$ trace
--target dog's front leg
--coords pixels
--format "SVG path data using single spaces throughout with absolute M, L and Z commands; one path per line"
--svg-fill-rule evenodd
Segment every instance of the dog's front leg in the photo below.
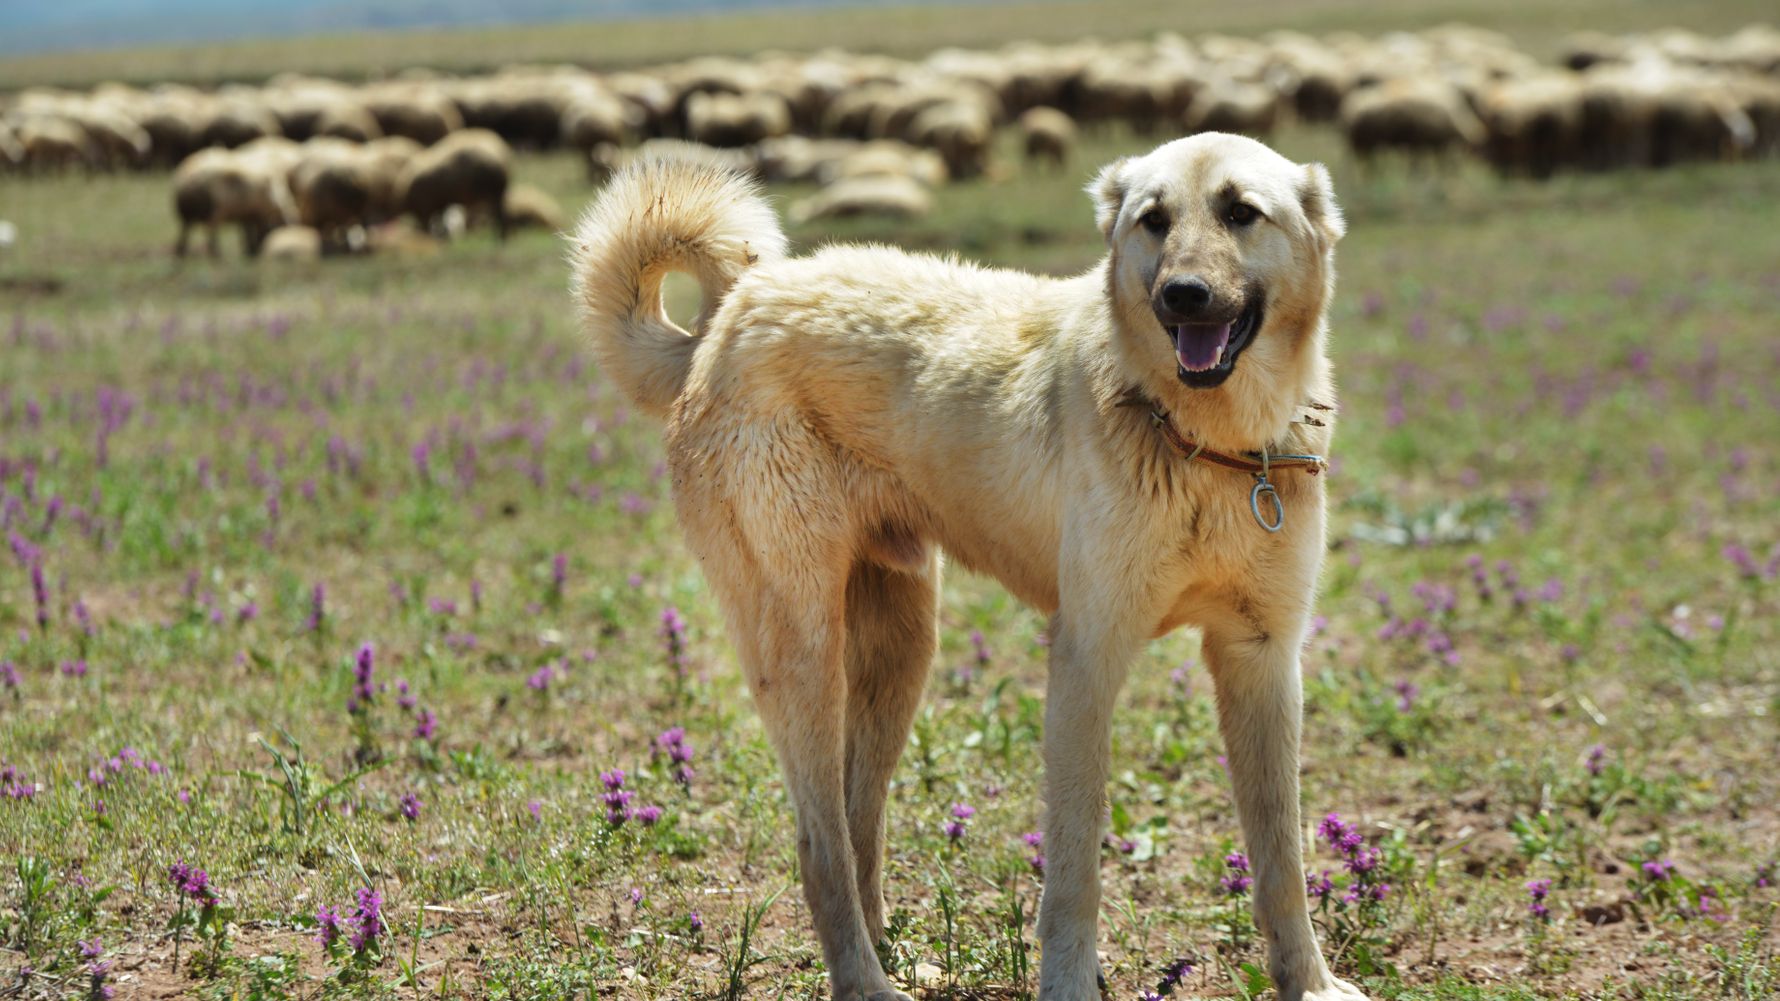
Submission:
M 1042 949 L 1040 1001 L 1083 1001 L 1098 998 L 1097 918 L 1100 899 L 1099 867 L 1110 750 L 1110 718 L 1129 663 L 1145 636 L 1140 622 L 1147 612 L 1137 596 L 1117 593 L 1103 565 L 1094 567 L 1100 579 L 1080 578 L 1080 587 L 1072 588 L 1065 574 L 1062 609 L 1052 620 L 1044 738 L 1046 809 L 1044 835 L 1045 871 L 1038 929 Z
M 1350 984 L 1334 978 L 1320 953 L 1309 917 L 1302 859 L 1299 795 L 1299 767 L 1302 702 L 1299 651 L 1304 630 L 1303 616 L 1293 613 L 1274 620 L 1249 602 L 1205 629 L 1204 652 L 1215 683 L 1220 722 L 1238 813 L 1254 871 L 1254 909 L 1256 924 L 1268 943 L 1270 971 L 1281 1001 L 1364 1001 L 1365 996 Z

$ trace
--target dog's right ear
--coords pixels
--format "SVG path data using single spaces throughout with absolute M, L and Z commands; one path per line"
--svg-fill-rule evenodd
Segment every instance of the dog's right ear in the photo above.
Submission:
M 1123 157 L 1105 166 L 1086 189 L 1094 203 L 1096 222 L 1103 235 L 1110 241 L 1112 231 L 1127 194 L 1128 180 L 1125 176 L 1125 169 L 1130 161 L 1131 157 Z

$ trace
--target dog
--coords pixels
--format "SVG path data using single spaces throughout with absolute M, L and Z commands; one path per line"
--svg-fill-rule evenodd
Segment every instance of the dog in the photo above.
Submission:
M 601 367 L 639 409 L 662 418 L 677 516 L 720 606 L 794 805 L 803 886 L 836 998 L 903 1001 L 873 951 L 885 921 L 881 887 L 886 793 L 936 652 L 942 553 L 1051 616 L 1044 736 L 1046 869 L 1039 917 L 1041 999 L 1097 999 L 1099 871 L 1111 715 L 1129 663 L 1146 641 L 1189 623 L 1201 629 L 1240 819 L 1253 865 L 1255 915 L 1282 1000 L 1351 1001 L 1364 995 L 1328 971 L 1306 912 L 1299 809 L 1300 659 L 1324 549 L 1325 495 L 1316 460 L 1330 443 L 1334 394 L 1324 315 L 1334 287 L 1334 247 L 1346 228 L 1324 167 L 1296 164 L 1249 138 L 1206 132 L 1106 166 L 1088 188 L 1108 253 L 1087 273 L 1059 280 L 873 246 L 833 245 L 796 257 L 756 184 L 723 168 L 669 160 L 638 163 L 615 174 L 571 237 L 572 292 Z M 696 275 L 704 298 L 690 332 L 665 315 L 660 285 L 670 270 Z

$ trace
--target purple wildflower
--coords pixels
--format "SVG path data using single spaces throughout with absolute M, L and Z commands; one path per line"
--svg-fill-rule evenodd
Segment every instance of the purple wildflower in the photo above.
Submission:
M 683 727 L 675 726 L 661 733 L 656 739 L 652 753 L 652 757 L 665 753 L 673 767 L 673 776 L 676 783 L 689 790 L 694 773 L 690 765 L 693 755 L 693 750 L 685 741 L 685 732 Z
M 560 601 L 564 594 L 566 588 L 567 560 L 566 554 L 558 553 L 552 559 L 552 597 L 556 600 Z
M 319 582 L 314 585 L 311 593 L 310 614 L 305 626 L 305 631 L 312 632 L 320 632 L 323 628 L 326 620 L 325 595 L 325 586 Z
M 1605 766 L 1604 762 L 1606 751 L 1604 745 L 1597 743 L 1590 748 L 1584 765 L 1590 775 L 1597 776 L 1601 774 Z
M 357 891 L 357 907 L 350 919 L 349 932 L 349 943 L 356 952 L 363 952 L 377 941 L 382 929 L 381 912 L 382 898 L 373 888 L 365 887 Z
M 629 806 L 634 794 L 624 788 L 626 776 L 622 770 L 615 769 L 601 774 L 601 779 L 606 791 L 602 797 L 607 809 L 606 818 L 609 824 L 615 827 L 620 825 L 631 816 Z
M 372 681 L 373 677 L 375 656 L 372 644 L 366 643 L 361 646 L 356 656 L 353 672 L 354 676 L 354 686 L 347 704 L 347 712 L 355 714 L 365 711 L 374 697 L 375 691 Z
M 1667 859 L 1660 860 L 1647 860 L 1640 865 L 1643 875 L 1653 882 L 1663 882 L 1668 880 L 1673 876 L 1676 866 L 1671 860 Z
M 704 923 L 702 918 L 698 912 L 694 911 L 688 915 L 688 928 L 691 933 L 696 935 L 701 933 L 704 927 Z
M 421 740 L 431 741 L 435 739 L 437 728 L 437 718 L 431 710 L 421 709 L 416 714 L 416 723 L 413 733 L 414 737 Z
M 20 676 L 15 665 L 10 661 L 0 661 L 0 686 L 12 692 L 16 698 L 21 681 Z
M 1243 852 L 1233 852 L 1225 857 L 1224 862 L 1230 872 L 1219 881 L 1227 896 L 1238 897 L 1247 893 L 1253 882 L 1250 872 L 1250 861 Z
M 399 807 L 400 814 L 411 823 L 416 822 L 421 814 L 422 803 L 417 794 L 409 792 L 402 797 Z
M 41 561 L 35 561 L 30 564 L 29 572 L 35 601 L 36 621 L 40 631 L 46 631 L 49 623 L 49 601 Z
M 646 805 L 634 811 L 632 816 L 645 827 L 652 827 L 660 820 L 663 814 L 663 809 L 657 805 Z
M 1530 881 L 1524 884 L 1529 896 L 1528 912 L 1536 919 L 1543 922 L 1550 920 L 1550 912 L 1546 902 L 1552 886 L 1552 879 L 1538 879 Z
M 660 635 L 663 640 L 669 666 L 675 670 L 676 676 L 683 679 L 686 673 L 686 623 L 675 606 L 668 606 L 662 611 Z
M 1419 687 L 1406 678 L 1395 683 L 1393 687 L 1398 695 L 1396 706 L 1399 712 L 1408 713 L 1414 706 L 1416 699 L 1419 694 Z

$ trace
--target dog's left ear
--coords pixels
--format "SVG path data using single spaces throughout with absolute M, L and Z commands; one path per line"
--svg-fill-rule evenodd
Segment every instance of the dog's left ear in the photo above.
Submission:
M 1301 202 L 1306 218 L 1326 246 L 1332 246 L 1342 238 L 1346 230 L 1343 214 L 1335 199 L 1329 173 L 1322 163 L 1310 163 L 1304 166 L 1304 173 L 1298 187 Z
M 1112 230 L 1127 194 L 1128 181 L 1124 174 L 1131 157 L 1123 157 L 1105 166 L 1086 189 L 1094 204 L 1096 222 L 1104 237 L 1110 239 Z

